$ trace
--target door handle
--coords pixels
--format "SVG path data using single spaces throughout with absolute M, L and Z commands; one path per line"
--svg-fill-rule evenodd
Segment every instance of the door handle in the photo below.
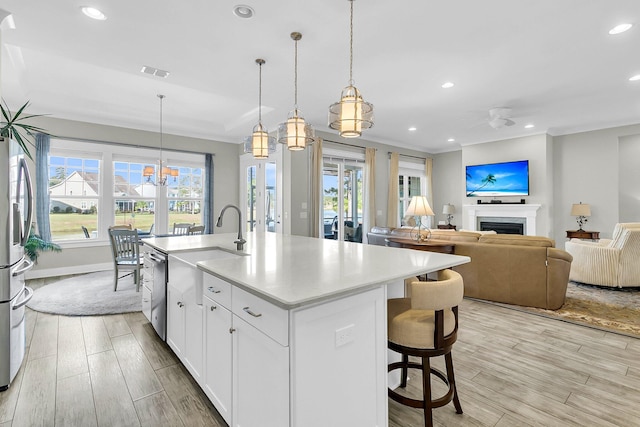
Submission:
M 26 185 L 27 205 L 27 214 L 25 220 L 24 233 L 22 237 L 21 246 L 25 246 L 28 240 L 30 233 L 31 229 L 31 225 L 33 218 L 33 196 L 32 185 L 31 180 L 26 162 L 23 157 L 20 161 L 20 167 L 24 172 L 25 181 Z M 17 196 L 19 197 L 19 193 Z
M 213 287 L 208 287 L 209 292 L 216 294 L 221 292 L 221 290 L 216 289 Z
M 24 297 L 21 302 L 16 302 L 15 304 L 12 308 L 12 310 L 15 310 L 24 306 L 31 300 L 34 294 L 34 293 L 33 289 L 29 287 L 25 287 L 23 291 Z
M 12 272 L 12 276 L 15 277 L 25 273 L 27 271 L 28 271 L 33 268 L 34 264 L 30 259 L 24 257 L 22 265 L 26 264 L 27 265 L 21 268 L 18 268 Z
M 246 306 L 248 307 L 244 307 L 243 310 L 250 315 L 254 317 L 260 317 L 263 315 L 260 313 L 256 313 L 251 310 L 250 307 Z
M 182 308 L 184 305 L 182 302 L 177 302 L 178 307 Z

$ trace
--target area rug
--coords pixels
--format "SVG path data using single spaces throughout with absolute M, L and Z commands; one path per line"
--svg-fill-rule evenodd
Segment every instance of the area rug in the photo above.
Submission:
M 558 310 L 550 310 L 501 304 L 503 306 L 544 316 L 597 328 L 603 330 L 640 338 L 640 288 L 620 288 L 600 287 L 573 282 L 569 282 L 564 305 Z
M 132 274 L 119 280 L 117 292 L 113 291 L 113 271 L 103 271 L 65 278 L 43 286 L 35 290 L 33 298 L 26 306 L 36 311 L 54 314 L 74 316 L 116 314 L 130 312 L 141 311 L 141 292 L 136 292 L 136 286 L 133 282 Z

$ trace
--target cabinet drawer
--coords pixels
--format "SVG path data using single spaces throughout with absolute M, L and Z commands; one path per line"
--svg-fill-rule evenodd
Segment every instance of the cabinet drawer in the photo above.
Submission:
M 270 337 L 279 343 L 284 346 L 288 346 L 288 311 L 274 305 L 256 296 L 236 287 L 232 287 L 232 312 Z
M 227 308 L 231 310 L 231 284 L 212 275 L 207 273 L 203 273 L 204 278 L 203 285 L 203 295 L 209 298 Z

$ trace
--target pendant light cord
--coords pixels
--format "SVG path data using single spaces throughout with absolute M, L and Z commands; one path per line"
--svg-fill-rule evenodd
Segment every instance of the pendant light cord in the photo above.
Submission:
M 259 62 L 259 124 L 261 124 L 261 103 L 262 105 L 261 98 L 261 89 L 262 81 L 261 83 L 262 71 L 261 73 L 262 67 L 262 62 Z
M 349 69 L 350 67 L 349 75 L 350 73 L 349 81 L 349 85 L 353 85 L 354 82 L 352 77 L 353 59 L 353 4 L 354 0 L 350 0 L 350 60 Z
M 294 107 L 297 111 L 298 107 L 297 87 L 298 79 L 298 71 L 297 73 L 298 67 L 298 40 L 293 40 L 295 41 L 294 56 Z

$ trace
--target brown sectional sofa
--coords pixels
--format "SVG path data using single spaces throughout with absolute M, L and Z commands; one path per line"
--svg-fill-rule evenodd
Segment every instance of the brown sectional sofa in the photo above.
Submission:
M 572 259 L 568 252 L 555 248 L 553 240 L 545 237 L 513 235 L 507 234 L 483 234 L 476 232 L 440 230 L 431 230 L 431 239 L 455 242 L 455 254 L 471 257 L 471 262 L 454 268 L 464 277 L 465 296 L 475 298 L 511 304 L 549 309 L 559 309 L 564 303 Z M 415 237 L 415 229 L 403 227 L 394 229 L 382 227 L 373 227 L 368 235 L 369 243 L 384 245 L 387 237 L 400 237 L 409 238 L 412 231 Z

